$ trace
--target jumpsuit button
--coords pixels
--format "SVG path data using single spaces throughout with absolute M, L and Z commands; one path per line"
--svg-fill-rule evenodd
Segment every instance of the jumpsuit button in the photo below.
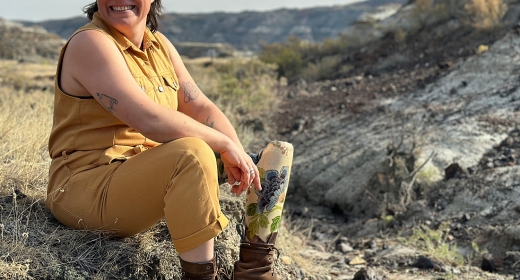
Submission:
M 173 82 L 175 83 L 173 84 L 176 89 L 178 87 L 178 83 L 177 82 Z
M 161 86 L 158 87 L 159 92 L 163 92 L 164 90 L 165 89 Z
M 144 86 L 143 86 L 141 88 L 145 93 L 146 91 Z

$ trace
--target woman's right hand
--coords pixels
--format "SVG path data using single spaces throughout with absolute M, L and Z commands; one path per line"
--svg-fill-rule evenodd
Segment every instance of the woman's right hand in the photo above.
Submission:
M 231 192 L 235 193 L 237 196 L 246 190 L 252 184 L 259 190 L 261 190 L 260 178 L 258 169 L 249 155 L 233 143 L 224 151 L 220 153 L 224 165 L 224 169 L 228 177 L 228 182 L 232 187 Z M 254 173 L 250 171 L 254 171 Z

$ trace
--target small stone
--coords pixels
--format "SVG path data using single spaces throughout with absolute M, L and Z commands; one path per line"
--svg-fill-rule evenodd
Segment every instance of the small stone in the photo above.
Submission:
M 368 280 L 370 279 L 368 274 L 366 270 L 364 269 L 362 269 L 358 271 L 354 276 L 353 280 Z
M 354 251 L 354 250 L 350 245 L 345 243 L 341 243 L 339 247 L 341 252 L 344 253 L 346 253 Z
M 282 256 L 281 258 L 280 256 L 280 260 L 286 265 L 290 265 L 292 263 L 292 259 L 290 257 L 286 256 Z
M 497 270 L 492 258 L 488 258 L 484 257 L 482 261 L 481 268 L 484 271 L 490 272 L 494 272 Z
M 494 211 L 493 212 L 493 207 L 490 206 L 486 208 L 480 212 L 480 215 L 484 217 L 488 217 L 492 215 Z
M 377 250 L 378 248 L 377 242 L 375 240 L 371 240 L 369 245 L 370 247 L 370 249 Z
M 421 269 L 432 269 L 435 267 L 432 261 L 429 259 L 425 257 L 422 256 L 417 259 L 417 261 L 413 264 L 413 268 L 414 267 Z
M 455 268 L 453 268 L 452 271 L 452 273 L 456 275 L 461 274 L 461 271 L 459 269 Z
M 350 261 L 349 264 L 350 265 L 362 265 L 366 264 L 366 261 L 359 257 L 356 257 Z

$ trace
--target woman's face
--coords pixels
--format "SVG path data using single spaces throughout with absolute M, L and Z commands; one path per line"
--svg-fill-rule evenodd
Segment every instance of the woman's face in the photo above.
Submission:
M 147 16 L 150 10 L 151 4 L 155 0 L 97 0 L 98 8 L 100 16 L 109 24 L 121 32 L 125 33 L 126 30 L 129 30 L 139 26 L 145 27 Z

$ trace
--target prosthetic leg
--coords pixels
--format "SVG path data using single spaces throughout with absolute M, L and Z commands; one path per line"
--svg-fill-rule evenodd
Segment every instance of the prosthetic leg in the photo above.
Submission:
M 240 247 L 240 259 L 235 263 L 234 270 L 234 280 L 246 280 L 250 279 L 263 280 L 276 280 L 280 279 L 279 275 L 275 272 L 273 266 L 276 252 L 275 243 L 278 230 L 282 216 L 282 212 L 288 187 L 293 155 L 293 146 L 289 143 L 277 141 L 273 141 L 258 155 L 251 155 L 257 166 L 260 173 L 260 178 L 262 189 L 263 190 L 259 191 L 252 187 L 248 188 L 246 207 L 245 223 L 238 232 L 242 235 L 242 241 Z

